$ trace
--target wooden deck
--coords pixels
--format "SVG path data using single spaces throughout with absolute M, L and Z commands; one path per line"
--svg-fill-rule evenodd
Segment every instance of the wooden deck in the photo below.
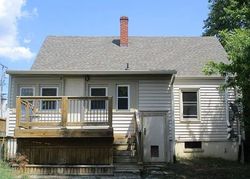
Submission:
M 6 129 L 6 120 L 2 118 L 0 118 L 0 137 L 5 137 Z
M 113 137 L 112 118 L 112 97 L 72 97 L 64 96 L 60 97 L 44 96 L 32 96 L 28 97 L 17 97 L 16 104 L 16 122 L 15 137 L 20 138 L 24 138 L 29 137 L 33 138 L 40 137 L 64 137 L 68 138 L 75 137 Z
M 29 175 L 61 175 L 66 176 L 64 175 L 71 176 L 92 175 L 113 175 L 113 165 L 26 165 L 25 168 L 23 168 L 22 172 Z M 18 169 L 18 167 L 17 165 L 13 165 L 12 167 Z

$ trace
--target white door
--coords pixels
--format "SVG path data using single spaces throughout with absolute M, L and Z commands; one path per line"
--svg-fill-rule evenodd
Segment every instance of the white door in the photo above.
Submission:
M 143 112 L 142 116 L 143 120 L 143 129 L 142 133 L 143 137 L 143 146 L 144 162 L 165 162 L 166 160 L 166 114 L 161 112 Z

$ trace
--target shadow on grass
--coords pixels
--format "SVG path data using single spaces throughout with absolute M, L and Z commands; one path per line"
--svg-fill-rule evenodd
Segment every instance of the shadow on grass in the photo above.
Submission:
M 205 178 L 209 179 L 211 178 L 215 179 L 219 178 L 228 179 L 241 179 L 250 178 L 250 165 L 248 164 L 241 164 L 237 162 L 214 158 L 200 158 L 198 159 L 178 159 L 176 163 L 172 164 L 168 164 L 165 169 L 167 172 L 171 174 L 168 178 L 179 178 L 186 179 L 193 178 L 191 179 L 198 178 Z

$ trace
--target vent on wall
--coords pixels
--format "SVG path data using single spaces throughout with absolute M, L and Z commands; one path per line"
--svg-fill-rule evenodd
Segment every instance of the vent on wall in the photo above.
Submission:
M 151 157 L 159 157 L 159 146 L 151 146 Z

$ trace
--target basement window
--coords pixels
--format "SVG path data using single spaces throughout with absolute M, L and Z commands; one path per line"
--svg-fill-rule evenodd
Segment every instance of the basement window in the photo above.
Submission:
M 185 142 L 185 149 L 201 149 L 202 148 L 202 144 L 201 141 L 193 141 L 191 142 Z

